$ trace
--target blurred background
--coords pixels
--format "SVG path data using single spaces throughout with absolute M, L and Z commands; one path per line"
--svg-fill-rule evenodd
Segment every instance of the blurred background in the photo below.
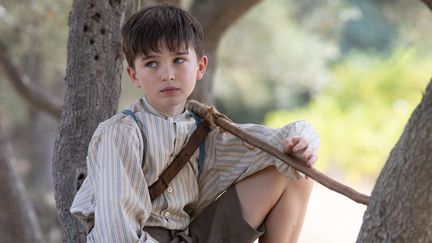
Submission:
M 366 194 L 370 194 L 375 181 L 391 149 L 397 141 L 412 111 L 420 101 L 423 92 L 432 75 L 432 33 L 430 29 L 432 13 L 421 1 L 356 0 L 263 0 L 234 23 L 224 35 L 217 54 L 218 65 L 214 79 L 216 106 L 237 123 L 257 123 L 278 127 L 296 120 L 308 120 L 316 129 L 322 138 L 317 168 L 328 175 Z M 42 87 L 55 97 L 62 99 L 67 55 L 68 16 L 71 8 L 71 1 L 0 0 L 0 41 L 12 56 L 11 61 L 25 78 Z M 50 242 L 61 242 L 54 202 L 51 161 L 54 143 L 57 135 L 57 121 L 26 103 L 11 85 L 4 66 L 0 66 L 0 121 L 5 124 L 15 159 L 14 165 L 36 212 L 46 239 Z M 304 227 L 299 242 L 354 242 L 360 227 L 365 207 L 316 184 L 311 199 Z M 134 89 L 124 72 L 120 110 L 142 94 Z

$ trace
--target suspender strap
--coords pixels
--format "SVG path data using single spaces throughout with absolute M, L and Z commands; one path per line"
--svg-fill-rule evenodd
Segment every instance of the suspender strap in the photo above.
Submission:
M 202 121 L 195 113 L 191 112 L 192 115 L 196 121 L 197 125 L 197 129 L 194 131 L 186 145 L 179 153 L 170 164 L 159 177 L 159 179 L 148 188 L 151 199 L 152 201 L 163 192 L 167 188 L 169 184 L 172 180 L 180 171 L 187 163 L 193 154 L 199 146 L 199 156 L 198 167 L 200 174 L 202 173 L 205 153 L 205 149 L 204 140 L 206 136 L 211 130 L 207 121 Z M 134 112 L 126 109 L 121 112 L 130 116 L 139 124 L 139 122 Z M 144 166 L 144 162 L 145 156 L 143 155 L 142 167 Z
M 172 180 L 178 173 L 187 163 L 200 144 L 203 142 L 206 136 L 210 131 L 209 123 L 204 120 L 199 124 L 197 129 L 194 131 L 186 145 L 174 159 L 168 167 L 164 171 L 156 182 L 151 185 L 148 189 L 150 194 L 151 200 L 153 200 L 163 192 L 168 186 L 168 185 Z
M 205 142 L 201 142 L 199 146 L 199 156 L 198 165 L 199 175 L 201 175 L 203 170 L 205 155 Z M 198 128 L 199 124 L 200 126 L 201 120 L 201 119 L 196 113 L 192 112 L 191 113 L 196 122 Z
M 124 110 L 122 110 L 122 112 L 123 114 L 131 116 L 135 121 L 138 125 L 139 127 L 140 125 L 140 123 L 135 114 L 133 111 L 126 109 Z M 141 168 L 144 168 L 145 156 L 146 139 L 140 128 L 140 130 L 143 140 L 143 155 L 141 164 Z
M 130 110 L 126 109 L 121 111 L 123 112 L 121 113 L 128 115 L 132 117 L 135 121 L 136 122 L 139 124 L 138 120 L 134 112 Z

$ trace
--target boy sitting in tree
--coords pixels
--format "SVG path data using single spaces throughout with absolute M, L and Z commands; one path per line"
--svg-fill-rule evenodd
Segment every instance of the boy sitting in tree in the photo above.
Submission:
M 188 13 L 172 5 L 161 5 L 143 9 L 129 18 L 122 29 L 123 47 L 128 65 L 127 71 L 134 85 L 143 91 L 144 96 L 128 107 L 132 115 L 118 114 L 100 124 L 90 142 L 87 159 L 88 175 L 78 192 L 71 208 L 71 212 L 86 223 L 88 229 L 87 242 L 237 242 L 252 242 L 258 238 L 262 242 L 296 242 L 301 228 L 313 182 L 300 178 L 296 171 L 279 160 L 258 149 L 250 149 L 239 139 L 228 133 L 222 133 L 216 128 L 212 129 L 205 140 L 203 163 L 199 165 L 199 149 L 195 152 L 188 162 L 169 184 L 167 189 L 152 201 L 148 189 L 182 149 L 197 126 L 193 113 L 187 109 L 187 99 L 194 89 L 197 80 L 202 79 L 208 62 L 203 49 L 203 33 L 201 25 Z M 306 122 L 298 121 L 279 129 L 271 129 L 257 124 L 237 124 L 240 128 L 256 135 L 311 165 L 316 161 L 319 141 L 317 134 Z

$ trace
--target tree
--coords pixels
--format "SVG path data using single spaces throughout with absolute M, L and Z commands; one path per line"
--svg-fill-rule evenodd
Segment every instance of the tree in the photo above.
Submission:
M 56 118 L 60 116 L 61 111 L 60 107 L 60 103 L 57 98 L 49 94 L 43 89 L 42 89 L 37 85 L 30 81 L 28 76 L 26 75 L 23 77 L 18 69 L 10 60 L 12 60 L 11 56 L 9 53 L 7 45 L 0 40 L 0 66 L 2 66 L 5 73 L 17 92 L 29 103 L 39 110 L 43 110 L 50 114 Z
M 74 0 L 69 23 L 68 56 L 66 75 L 66 90 L 63 111 L 60 119 L 59 136 L 55 144 L 53 163 L 53 172 L 55 188 L 55 196 L 64 242 L 83 242 L 85 238 L 84 229 L 76 219 L 68 212 L 74 196 L 82 181 L 85 177 L 85 159 L 89 141 L 98 123 L 110 117 L 116 112 L 120 90 L 120 81 L 123 60 L 120 41 L 120 26 L 125 7 L 125 1 L 120 0 L 100 1 Z
M 423 2 L 427 5 L 430 10 L 432 10 L 432 1 L 430 0 L 422 0 L 422 2 Z
M 14 156 L 9 141 L 9 137 L 7 133 L 2 120 L 0 120 L 0 185 L 2 185 L 0 188 L 0 232 L 1 238 L 0 242 L 14 242 L 18 243 L 33 242 L 39 243 L 43 241 L 42 233 L 33 209 L 25 194 L 23 185 L 18 176 L 14 168 Z M 9 212 L 13 212 L 12 216 Z
M 432 149 L 432 103 L 432 80 L 428 86 L 421 102 L 413 113 L 399 141 L 392 150 L 388 159 L 377 181 L 364 216 L 364 222 L 356 242 L 432 242 L 432 236 L 432 194 Z
M 399 141 L 392 150 L 388 159 L 378 178 L 365 213 L 362 226 L 358 236 L 357 242 L 432 242 L 432 236 L 432 194 L 432 124 L 432 80 L 431 80 L 420 103 L 415 110 L 409 120 Z M 432 1 L 428 0 L 423 1 L 432 11 Z
M 231 25 L 254 5 L 262 0 L 239 0 L 235 1 L 223 0 L 216 1 L 214 0 L 198 0 L 193 2 L 190 11 L 199 21 L 202 25 L 205 33 L 204 36 L 205 50 L 206 54 L 209 58 L 209 62 L 204 79 L 197 83 L 197 85 L 192 95 L 193 98 L 208 104 L 214 104 L 213 89 L 213 78 L 217 63 L 216 53 L 219 45 L 220 40 L 223 34 L 228 28 Z
M 32 204 L 42 230 L 48 240 L 56 236 L 52 234 L 56 229 L 58 222 L 55 207 L 53 207 L 54 198 L 50 198 L 53 192 L 52 169 L 52 154 L 54 142 L 57 132 L 53 127 L 58 127 L 56 116 L 60 117 L 61 110 L 61 100 L 52 94 L 62 94 L 61 82 L 64 76 L 61 70 L 61 55 L 51 56 L 59 50 L 65 50 L 62 46 L 60 39 L 64 38 L 62 32 L 67 29 L 61 26 L 67 20 L 60 21 L 67 11 L 58 9 L 71 8 L 65 3 L 47 3 L 23 1 L 17 4 L 10 1 L 3 1 L 0 5 L 0 30 L 3 34 L 0 39 L 0 79 L 8 80 L 11 85 L 1 82 L 0 88 L 1 106 L 8 111 L 3 119 L 11 122 L 9 128 L 10 142 L 15 151 L 16 156 L 13 165 L 18 168 L 29 168 L 21 175 L 26 188 L 27 196 Z M 60 26 L 55 31 L 58 38 L 53 39 L 48 37 L 53 22 Z M 8 96 L 11 88 L 15 88 L 17 93 L 16 97 Z M 9 218 L 15 217 L 13 210 L 5 210 Z M 24 9 L 26 13 L 26 17 L 16 14 Z M 23 99 L 28 105 L 22 103 L 19 99 Z M 15 106 L 22 106 L 15 111 Z M 57 64 L 49 66 L 49 62 Z M 59 92 L 53 92 L 55 88 Z M 45 38 L 49 38 L 48 42 Z

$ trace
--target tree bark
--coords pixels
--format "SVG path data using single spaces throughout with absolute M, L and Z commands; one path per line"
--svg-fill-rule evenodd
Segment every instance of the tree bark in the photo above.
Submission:
M 195 0 L 190 8 L 190 12 L 199 20 L 205 32 L 204 37 L 205 50 L 206 54 L 209 58 L 209 61 L 205 77 L 200 81 L 197 84 L 191 98 L 210 105 L 214 105 L 213 88 L 213 79 L 217 64 L 216 60 L 217 56 L 216 55 L 220 40 L 223 34 L 228 28 L 230 26 L 254 5 L 262 0 L 235 0 L 237 1 L 223 0 L 216 1 L 212 0 Z
M 44 242 L 39 224 L 32 207 L 24 192 L 24 187 L 17 174 L 14 167 L 15 162 L 11 146 L 10 145 L 8 136 L 4 128 L 1 119 L 0 122 L 0 203 L 0 242 L 13 242 L 17 243 L 38 242 Z
M 64 242 L 85 242 L 84 228 L 69 212 L 73 198 L 85 177 L 86 165 L 85 160 L 88 144 L 95 129 L 100 122 L 110 117 L 116 112 L 120 90 L 120 82 L 123 57 L 121 49 L 120 29 L 126 1 L 118 0 L 99 1 L 95 0 L 74 0 L 69 22 L 68 57 L 66 75 L 66 89 L 63 112 L 60 119 L 59 136 L 55 144 L 53 160 L 53 172 L 55 188 L 55 198 Z
M 369 204 L 364 216 L 363 223 L 357 241 L 358 243 L 365 242 L 369 243 L 380 242 L 432 242 L 432 160 L 432 81 L 431 81 L 422 100 L 413 113 L 400 139 L 393 149 L 378 179 L 370 199 Z

